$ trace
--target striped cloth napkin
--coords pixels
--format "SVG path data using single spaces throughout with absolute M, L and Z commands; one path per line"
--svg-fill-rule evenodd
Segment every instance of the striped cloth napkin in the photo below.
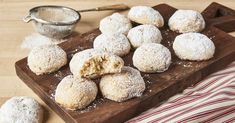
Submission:
M 137 123 L 135 122 L 142 123 L 196 123 L 200 122 L 205 123 L 235 123 L 235 61 L 229 65 L 224 69 L 210 75 L 206 78 L 197 84 L 192 87 L 187 88 L 182 94 L 179 94 L 171 98 L 166 102 L 159 106 L 151 109 L 128 121 L 128 123 Z

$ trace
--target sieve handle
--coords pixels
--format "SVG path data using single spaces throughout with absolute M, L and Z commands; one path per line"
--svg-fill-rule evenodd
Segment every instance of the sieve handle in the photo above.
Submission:
M 124 4 L 117 4 L 115 5 L 111 5 L 99 7 L 90 9 L 78 10 L 78 12 L 84 12 L 95 11 L 99 11 L 114 10 L 126 10 L 130 8 L 126 5 Z
M 23 18 L 23 21 L 27 23 L 31 21 L 32 19 L 31 15 L 27 15 L 27 16 Z

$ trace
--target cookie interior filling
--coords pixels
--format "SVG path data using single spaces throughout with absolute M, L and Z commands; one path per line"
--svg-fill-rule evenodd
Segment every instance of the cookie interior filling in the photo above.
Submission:
M 111 73 L 118 72 L 121 70 L 122 65 L 120 61 L 116 60 L 113 59 L 108 56 L 98 56 L 93 58 L 92 58 L 87 62 L 86 63 L 81 71 L 82 76 L 84 77 L 89 76 L 93 76 L 102 75 L 107 73 Z

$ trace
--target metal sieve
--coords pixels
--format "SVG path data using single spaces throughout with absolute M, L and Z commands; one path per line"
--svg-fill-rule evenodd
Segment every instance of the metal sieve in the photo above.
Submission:
M 26 16 L 23 20 L 23 21 L 29 23 L 27 22 L 33 21 L 34 25 L 35 28 L 37 32 L 45 36 L 52 38 L 61 39 L 69 35 L 73 32 L 76 25 L 79 21 L 81 18 L 80 12 L 98 11 L 113 10 L 124 10 L 129 9 L 129 7 L 123 4 L 119 4 L 115 5 L 112 5 L 94 8 L 90 9 L 78 10 L 78 11 L 68 7 L 62 6 L 49 5 L 45 6 L 38 6 L 33 8 L 29 10 L 29 15 Z

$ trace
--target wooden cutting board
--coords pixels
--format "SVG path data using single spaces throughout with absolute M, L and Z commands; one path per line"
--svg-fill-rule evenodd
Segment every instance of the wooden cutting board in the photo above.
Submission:
M 27 65 L 27 57 L 15 63 L 16 74 L 37 94 L 59 115 L 68 123 L 78 123 L 82 122 L 86 123 L 91 122 L 106 122 L 108 123 L 123 122 L 129 119 L 154 106 L 158 105 L 163 101 L 176 94 L 183 91 L 186 88 L 193 85 L 207 76 L 207 75 L 225 67 L 226 65 L 235 60 L 235 38 L 225 32 L 235 31 L 235 11 L 216 3 L 213 3 L 205 9 L 202 13 L 206 21 L 207 25 L 206 29 L 202 33 L 212 39 L 216 47 L 216 51 L 214 56 L 211 60 L 199 62 L 184 61 L 177 58 L 172 49 L 172 45 L 174 38 L 179 34 L 169 30 L 167 22 L 170 17 L 177 9 L 165 4 L 162 4 L 152 7 L 161 13 L 165 21 L 165 26 L 159 30 L 161 30 L 163 37 L 162 44 L 171 50 L 173 62 L 166 72 L 153 74 L 147 74 L 141 73 L 146 83 L 147 88 L 142 97 L 131 99 L 125 102 L 119 103 L 102 98 L 101 94 L 99 93 L 96 100 L 86 108 L 82 110 L 72 111 L 67 110 L 55 103 L 54 94 L 56 87 L 63 77 L 72 73 L 69 70 L 68 64 L 60 69 L 59 71 L 46 75 L 37 76 L 31 71 Z M 97 29 L 79 36 L 72 37 L 70 40 L 59 45 L 67 52 L 69 60 L 70 60 L 73 54 L 84 49 L 91 48 L 93 41 L 101 32 Z M 133 51 L 128 55 L 123 58 L 126 65 L 132 66 L 132 57 Z M 100 80 L 94 80 L 98 83 Z

